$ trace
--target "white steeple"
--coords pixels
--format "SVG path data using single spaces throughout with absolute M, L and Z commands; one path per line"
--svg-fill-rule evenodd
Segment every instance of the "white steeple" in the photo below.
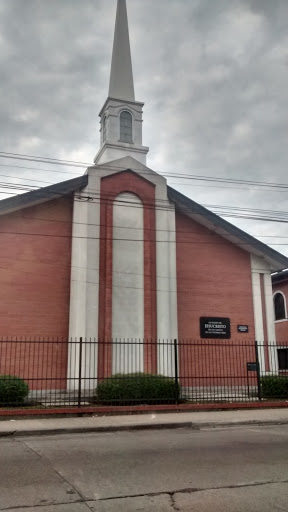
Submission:
M 134 85 L 130 45 L 126 0 L 118 0 L 117 9 L 115 28 L 113 49 L 111 70 L 109 92 L 109 97 L 130 101 L 135 101 Z
M 146 165 L 146 158 L 149 148 L 142 145 L 142 129 L 143 103 L 135 101 L 134 85 L 130 45 L 126 0 L 117 0 L 117 9 L 114 38 L 110 79 L 109 92 L 108 97 L 100 113 L 101 121 L 101 147 L 94 160 L 95 164 L 101 164 L 128 156 L 130 156 Z

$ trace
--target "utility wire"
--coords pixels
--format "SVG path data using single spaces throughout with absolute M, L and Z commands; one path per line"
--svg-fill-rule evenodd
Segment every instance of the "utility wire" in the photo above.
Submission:
M 282 188 L 288 189 L 288 184 L 284 184 L 272 182 L 264 182 L 253 180 L 249 180 L 233 179 L 225 177 L 218 177 L 178 173 L 162 173 L 161 171 L 160 175 L 191 180 L 217 181 L 223 183 L 231 183 L 244 184 Z M 40 157 L 33 155 L 29 155 L 14 153 L 0 151 L 0 158 L 8 158 L 46 163 L 54 165 L 60 165 L 85 168 L 90 167 L 94 167 L 94 164 L 83 162 L 79 162 L 71 160 L 58 159 L 49 157 Z M 152 170 L 147 170 L 139 167 L 134 169 L 143 174 L 149 174 L 156 175 Z M 123 170 L 122 167 L 109 165 L 109 169 L 114 170 Z
M 288 212 L 284 211 L 274 210 L 257 209 L 253 208 L 246 208 L 233 206 L 219 205 L 209 204 L 205 204 L 204 206 L 213 210 L 217 209 L 222 211 L 222 209 L 224 214 L 228 211 L 240 211 L 241 213 L 248 212 L 254 212 L 252 213 L 260 212 L 263 214 L 268 214 L 275 215 L 284 216 L 288 215 Z M 78 196 L 80 200 L 85 200 L 97 199 L 106 201 L 107 203 L 120 204 L 142 208 L 143 206 L 136 202 L 120 199 L 114 198 L 106 194 L 106 195 L 100 194 L 99 192 L 93 193 L 92 189 L 87 196 L 82 194 Z M 5 186 L 17 189 L 27 189 L 29 192 L 35 189 L 41 191 L 41 188 L 32 185 L 33 188 L 31 190 L 31 185 L 21 184 L 18 185 L 13 182 L 0 183 L 0 187 Z M 161 203 L 168 206 L 169 211 L 174 208 L 168 200 L 156 200 L 156 210 L 158 205 L 162 208 Z M 154 209 L 155 206 L 154 203 L 144 202 L 144 206 L 148 206 Z
M 185 183 L 185 187 L 192 187 L 190 186 L 196 187 L 213 188 L 217 188 L 223 190 L 249 190 L 261 192 L 286 193 L 286 189 L 284 190 L 278 190 L 274 188 L 268 190 L 264 190 L 261 188 L 253 188 L 250 186 L 248 187 L 243 185 L 238 187 L 224 187 L 223 184 L 219 185 L 207 185 L 207 183 L 201 185 L 193 183 L 193 184 L 189 183 Z M 66 174 L 70 176 L 72 175 L 79 176 L 79 174 L 71 171 L 64 171 L 61 169 L 57 170 L 32 167 L 15 165 L 3 164 L 0 163 L 1 167 L 18 169 L 22 169 L 42 172 L 46 172 L 60 174 Z M 178 185 L 183 186 L 183 183 L 175 183 L 171 182 L 171 185 Z M 13 178 L 25 179 L 20 176 L 13 176 Z M 41 180 L 35 179 L 34 181 L 39 181 Z M 54 184 L 54 182 L 50 182 L 50 184 Z M 215 177 L 215 182 L 217 179 Z
M 47 222 L 52 222 L 64 224 L 71 224 L 71 220 L 67 220 L 55 219 L 39 217 L 31 217 L 24 215 L 22 217 L 23 219 L 40 221 Z M 104 223 L 92 223 L 78 222 L 74 221 L 73 224 L 76 225 L 92 226 L 97 227 L 104 227 L 107 225 Z M 154 228 L 148 228 L 146 227 L 144 232 L 161 232 L 174 233 L 175 230 L 164 229 Z M 276 235 L 258 235 L 254 234 L 253 237 L 260 238 L 271 238 L 288 239 L 288 236 Z M 135 231 L 139 230 L 143 230 L 144 228 L 140 228 L 128 226 L 117 224 L 113 224 L 113 227 L 127 230 L 131 230 Z M 188 230 L 177 230 L 177 234 L 188 234 L 199 235 L 198 231 Z M 217 237 L 221 235 L 211 232 L 212 236 L 216 236 Z
M 136 243 L 143 242 L 154 242 L 154 239 L 146 238 L 139 239 L 135 238 L 122 238 L 101 236 L 97 237 L 91 236 L 80 236 L 74 235 L 73 239 L 98 240 L 109 241 L 132 242 Z M 10 231 L 0 231 L 1 235 L 13 235 L 25 236 L 50 238 L 71 239 L 73 235 L 69 235 L 46 233 L 24 232 L 18 231 Z M 173 244 L 178 245 L 178 244 L 195 245 L 226 245 L 229 241 L 218 242 L 202 241 L 204 242 L 198 240 L 194 241 L 188 240 L 159 240 L 158 238 L 157 243 Z M 286 246 L 288 243 L 275 243 L 270 245 L 280 246 L 281 245 Z M 240 245 L 246 246 L 248 242 L 237 242 L 238 247 Z
M 63 277 L 57 273 L 57 279 L 62 280 L 67 282 L 67 279 L 70 279 L 70 274 L 71 268 L 75 268 L 95 271 L 100 272 L 100 268 L 95 268 L 76 266 L 71 266 L 66 265 L 66 268 L 69 272 L 69 277 Z M 171 278 L 171 276 L 155 275 L 155 278 L 167 279 L 175 281 L 179 283 L 184 280 L 186 284 L 194 278 L 190 278 L 178 276 L 174 278 Z M 149 274 L 143 273 L 143 274 L 128 272 L 121 272 L 112 270 L 112 274 L 118 274 L 130 276 L 154 277 L 150 272 Z M 21 272 L 21 273 L 35 276 L 35 269 L 31 270 L 25 270 L 21 269 L 14 269 L 17 273 Z M 137 289 L 142 290 L 146 288 L 140 287 L 134 287 L 123 285 L 117 285 L 113 284 L 113 286 L 117 288 L 128 289 Z M 98 281 L 87 281 L 75 279 L 72 279 L 72 282 L 76 282 L 96 285 L 100 285 Z M 181 288 L 180 293 L 188 292 L 192 291 L 194 296 L 200 296 L 200 294 L 195 293 L 195 288 L 191 288 L 185 287 L 185 289 Z M 39 265 L 39 261 L 31 260 L 17 259 L 13 258 L 13 261 L 23 261 Z M 178 286 L 176 290 L 166 290 L 154 289 L 154 291 L 162 291 L 168 293 L 178 293 Z M 43 278 L 47 277 L 50 281 L 51 274 L 47 274 L 41 271 L 40 273 Z M 61 262 L 57 261 L 55 271 L 55 273 L 59 266 L 64 266 Z M 0 270 L 2 269 L 6 271 L 10 267 L 2 267 L 0 264 Z M 47 262 L 40 262 L 41 265 L 47 265 Z M 37 267 L 37 275 L 39 275 L 39 269 Z M 49 264 L 53 264 L 55 267 L 55 261 Z M 217 296 L 217 292 L 213 295 Z
M 269 222 L 282 222 L 286 223 L 288 220 L 288 212 L 275 210 L 266 210 L 219 205 L 202 205 L 211 209 L 217 214 L 222 216 L 238 218 L 244 218 L 250 220 L 261 220 Z M 76 200 L 81 202 L 85 201 L 94 202 L 98 204 L 102 201 L 102 203 L 106 201 L 106 204 L 115 204 L 137 208 L 143 208 L 143 206 L 135 202 L 109 198 L 109 196 L 100 197 L 100 193 L 89 193 L 89 195 L 80 195 L 76 196 Z M 146 209 L 174 211 L 174 205 L 166 200 L 156 201 L 156 205 L 151 203 L 143 203 Z M 40 192 L 42 189 L 36 186 L 31 189 L 31 186 L 24 184 L 20 186 L 14 183 L 3 183 L 8 189 L 31 191 L 36 190 Z M 197 215 L 198 211 L 193 211 L 187 206 L 186 211 Z M 51 191 L 51 196 L 55 199 L 55 193 Z M 205 212 L 201 212 L 201 216 L 205 216 Z M 58 197 L 62 197 L 64 195 L 60 193 Z M 1 203 L 0 205 L 0 213 L 1 211 Z M 206 215 L 210 215 L 208 211 Z M 45 190 L 45 195 L 48 193 Z M 14 195 L 11 192 L 10 195 Z M 3 208 L 5 210 L 4 205 Z
M 23 166 L 6 164 L 0 163 L 0 166 L 3 167 L 19 169 L 31 170 L 36 171 L 53 173 L 62 174 L 70 174 L 68 175 L 74 174 L 75 176 L 79 176 L 79 173 L 77 172 L 59 170 L 38 168 L 34 167 Z
M 268 222 L 287 222 L 287 212 L 283 212 L 279 211 L 242 208 L 233 207 L 221 205 L 205 205 L 207 206 L 221 215 L 233 218 L 243 218 L 251 220 L 262 220 Z M 199 177 L 195 176 L 193 177 L 186 175 L 184 179 L 192 179 L 190 178 L 218 181 L 228 183 L 234 182 L 239 183 L 255 183 L 267 186 L 271 186 L 288 188 L 288 185 L 269 183 L 264 183 L 245 180 L 229 180 L 225 178 Z M 35 186 L 30 185 L 30 189 L 27 185 L 18 185 L 14 183 L 4 182 L 1 186 L 8 189 L 13 190 L 29 191 L 37 189 L 42 190 Z M 6 157 L 15 155 L 15 157 L 28 158 L 32 157 L 38 159 L 41 157 L 35 157 L 32 155 L 24 155 L 0 152 L 0 156 Z M 80 200 L 86 200 L 90 201 L 96 198 L 99 198 L 99 192 L 95 195 L 92 190 L 88 197 L 81 195 Z M 168 209 L 172 209 L 168 201 L 162 201 L 168 205 Z M 57 159 L 50 159 L 48 160 L 54 163 L 59 161 Z M 66 161 L 68 165 L 76 163 L 72 161 Z M 131 200 L 125 204 L 131 206 Z M 77 165 L 83 165 L 80 161 Z M 160 206 L 156 203 L 156 209 Z M 154 208 L 155 208 L 155 205 L 149 205 Z M 64 163 L 63 159 L 59 162 Z
M 137 206 L 141 208 L 142 206 L 135 202 L 117 199 L 115 199 L 111 196 L 107 194 L 105 195 L 101 194 L 97 191 L 93 192 L 93 189 L 89 191 L 89 195 L 85 195 L 80 193 L 78 197 L 82 200 L 100 199 L 109 201 L 115 203 L 120 204 L 133 205 Z M 213 209 L 234 210 L 240 211 L 259 212 L 271 214 L 287 215 L 288 212 L 276 210 L 268 210 L 248 208 L 229 206 L 223 205 L 205 204 L 205 207 Z M 43 190 L 36 185 L 31 185 L 12 182 L 0 182 L 0 187 L 3 186 L 4 187 L 29 191 L 37 190 L 39 191 Z M 156 206 L 160 203 L 168 205 L 169 209 L 173 208 L 169 200 L 156 200 Z M 146 202 L 143 204 L 146 206 L 150 206 L 154 208 L 154 204 Z M 33 181 L 35 180 L 27 178 L 28 181 Z M 49 184 L 52 182 L 43 182 Z M 54 196 L 55 193 L 51 192 Z M 7 176 L 5 175 L 0 175 L 1 176 Z M 10 177 L 14 178 L 13 176 Z
M 180 291 L 176 284 L 175 289 L 170 290 L 157 288 L 157 284 L 155 288 L 150 288 L 148 289 L 154 292 L 163 292 L 171 294 L 193 292 L 193 297 L 201 296 L 201 292 L 200 294 L 195 293 L 195 288 L 181 288 Z M 145 287 L 132 286 L 124 285 L 117 285 L 113 283 L 113 288 L 117 288 L 133 290 L 139 290 L 144 291 Z M 101 282 L 97 281 L 81 280 L 75 279 L 71 279 L 71 282 L 89 284 L 95 285 L 99 286 Z M 21 273 L 35 276 L 35 270 L 29 270 L 17 269 L 17 272 L 21 272 Z M 67 282 L 70 278 L 70 274 L 67 278 L 58 275 L 57 280 L 63 281 Z M 51 274 L 41 273 L 41 277 L 45 278 L 46 276 L 51 281 Z M 213 293 L 209 293 L 210 296 L 218 297 L 218 292 Z M 187 282 L 187 278 L 181 278 L 177 277 L 177 282 L 185 279 L 185 282 Z M 6 271 L 9 267 L 0 267 L 0 271 L 2 269 Z M 144 274 L 128 274 L 131 275 L 144 275 Z M 158 276 L 162 279 L 165 276 Z M 166 277 L 169 279 L 171 277 Z M 36 274 L 39 275 L 39 273 Z

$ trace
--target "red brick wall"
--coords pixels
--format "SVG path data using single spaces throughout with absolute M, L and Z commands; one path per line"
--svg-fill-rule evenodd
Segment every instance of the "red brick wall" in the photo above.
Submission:
M 254 356 L 254 352 L 245 348 L 237 347 L 237 342 L 251 345 L 255 342 L 250 255 L 240 248 L 185 216 L 177 212 L 176 219 L 177 279 L 178 303 L 178 334 L 180 346 L 182 340 L 200 340 L 200 316 L 227 317 L 231 319 L 231 340 L 215 340 L 216 346 L 212 349 L 197 347 L 180 349 L 180 372 L 193 376 L 199 380 L 192 385 L 201 385 L 201 376 L 211 375 L 210 384 L 224 384 L 224 380 L 216 377 L 237 375 L 246 376 L 246 362 Z M 239 334 L 236 327 L 241 324 L 249 325 L 249 334 Z M 223 348 L 233 341 L 234 349 Z M 209 341 L 201 340 L 201 344 L 208 345 Z M 235 385 L 240 383 L 235 381 Z
M 61 343 L 61 338 L 68 338 L 70 289 L 71 246 L 73 198 L 61 198 L 9 214 L 0 217 L 0 316 L 1 320 L 0 335 L 2 339 L 36 338 L 59 337 L 59 343 L 37 343 L 25 344 L 19 341 L 0 343 L 1 358 L 0 373 L 16 373 L 22 377 L 51 379 L 49 382 L 35 383 L 34 388 L 61 387 L 54 379 L 62 379 L 61 388 L 66 386 L 65 380 L 67 361 L 67 343 Z
M 279 345 L 288 345 L 288 320 L 284 321 L 277 321 L 275 324 L 276 334 L 276 338 Z M 273 294 L 277 291 L 281 291 L 284 295 L 286 299 L 286 307 L 288 307 L 288 281 L 282 283 L 276 284 L 273 285 Z

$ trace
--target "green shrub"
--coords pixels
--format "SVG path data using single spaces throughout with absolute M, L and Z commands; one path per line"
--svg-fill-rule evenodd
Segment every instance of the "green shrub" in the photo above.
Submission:
M 267 376 L 261 378 L 261 384 L 262 396 L 265 398 L 288 398 L 288 376 Z
M 153 375 L 142 373 L 134 373 L 130 374 L 117 374 L 100 382 L 96 390 L 96 398 L 99 403 L 105 403 L 125 405 L 126 404 L 138 404 L 173 403 L 179 399 L 180 391 L 179 386 L 176 386 L 174 378 L 165 377 L 160 375 Z
M 0 375 L 0 406 L 19 405 L 23 403 L 28 394 L 29 390 L 28 385 L 21 379 L 17 377 L 9 375 Z

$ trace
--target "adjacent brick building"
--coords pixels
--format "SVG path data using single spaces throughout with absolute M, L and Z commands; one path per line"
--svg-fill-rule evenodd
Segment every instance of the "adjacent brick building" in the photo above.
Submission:
M 288 270 L 272 275 L 273 291 L 274 314 L 275 322 L 275 327 L 276 335 L 279 366 L 279 370 L 288 370 L 288 316 L 287 312 L 288 294 Z

